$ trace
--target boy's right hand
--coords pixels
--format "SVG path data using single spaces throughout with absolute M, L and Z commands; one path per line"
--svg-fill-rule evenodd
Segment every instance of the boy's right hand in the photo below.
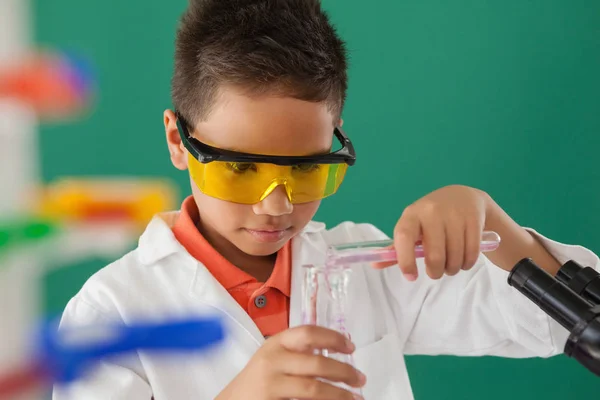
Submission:
M 366 380 L 364 375 L 351 366 L 333 359 L 314 354 L 314 349 L 326 349 L 337 353 L 351 354 L 355 349 L 354 345 L 341 334 L 332 330 L 315 326 L 301 326 L 284 331 L 266 340 L 247 365 L 219 395 L 216 400 L 224 400 L 243 399 L 252 400 L 309 399 L 330 400 L 345 399 L 350 400 L 363 398 L 329 383 L 323 382 L 317 378 L 320 378 L 333 382 L 342 382 L 352 387 L 362 387 Z

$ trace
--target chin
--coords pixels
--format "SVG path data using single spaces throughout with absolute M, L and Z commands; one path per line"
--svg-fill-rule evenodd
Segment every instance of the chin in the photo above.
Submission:
M 280 243 L 246 243 L 243 245 L 239 246 L 240 250 L 249 255 L 259 257 L 269 256 L 274 254 L 278 252 L 284 246 L 287 241 L 283 241 Z

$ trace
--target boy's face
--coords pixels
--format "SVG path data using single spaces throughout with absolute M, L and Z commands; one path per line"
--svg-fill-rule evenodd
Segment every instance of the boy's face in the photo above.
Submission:
M 332 147 L 334 120 L 325 103 L 315 103 L 289 98 L 271 96 L 259 97 L 249 97 L 234 89 L 223 88 L 207 120 L 194 124 L 193 136 L 204 143 L 223 149 L 256 154 L 287 156 L 310 155 L 329 152 Z M 253 205 L 236 204 L 210 197 L 202 193 L 191 180 L 192 192 L 199 209 L 202 231 L 217 247 L 226 247 L 225 240 L 249 255 L 263 256 L 275 253 L 311 220 L 319 207 L 321 201 L 299 204 L 291 204 L 282 186 L 278 187 L 262 201 Z M 171 111 L 165 111 L 165 124 L 172 163 L 177 169 L 187 169 L 187 152 L 181 142 L 177 128 L 175 116 Z

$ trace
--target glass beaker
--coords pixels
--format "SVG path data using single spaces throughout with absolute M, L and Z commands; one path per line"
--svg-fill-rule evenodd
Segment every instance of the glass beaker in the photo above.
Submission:
M 351 338 L 346 326 L 347 298 L 347 292 L 352 270 L 346 265 L 329 266 L 305 265 L 303 271 L 304 275 L 302 292 L 302 323 L 306 325 L 315 325 L 338 331 L 351 340 Z M 316 353 L 354 366 L 354 361 L 351 354 L 334 353 L 325 349 L 315 351 Z M 360 388 L 353 388 L 342 383 L 333 382 L 331 383 L 356 394 L 362 395 Z

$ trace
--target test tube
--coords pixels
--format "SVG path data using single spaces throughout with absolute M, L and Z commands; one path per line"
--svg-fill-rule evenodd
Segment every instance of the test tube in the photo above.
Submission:
M 346 327 L 347 291 L 352 271 L 348 266 L 340 265 L 333 267 L 310 265 L 304 265 L 302 316 L 302 324 L 316 325 L 337 331 L 351 339 Z M 355 366 L 352 355 L 339 353 L 332 353 L 325 349 L 315 350 L 315 353 Z M 353 388 L 341 383 L 332 383 L 349 391 L 356 394 L 362 394 L 360 388 Z
M 328 249 L 327 256 L 326 265 L 330 267 L 360 263 L 392 262 L 397 260 L 396 250 L 393 248 L 394 240 L 384 240 L 382 241 L 359 242 L 332 246 Z M 501 238 L 497 233 L 492 231 L 484 231 L 481 236 L 480 249 L 481 252 L 487 252 L 496 250 L 500 246 Z M 415 245 L 414 256 L 422 259 L 425 255 L 425 249 L 421 243 Z

